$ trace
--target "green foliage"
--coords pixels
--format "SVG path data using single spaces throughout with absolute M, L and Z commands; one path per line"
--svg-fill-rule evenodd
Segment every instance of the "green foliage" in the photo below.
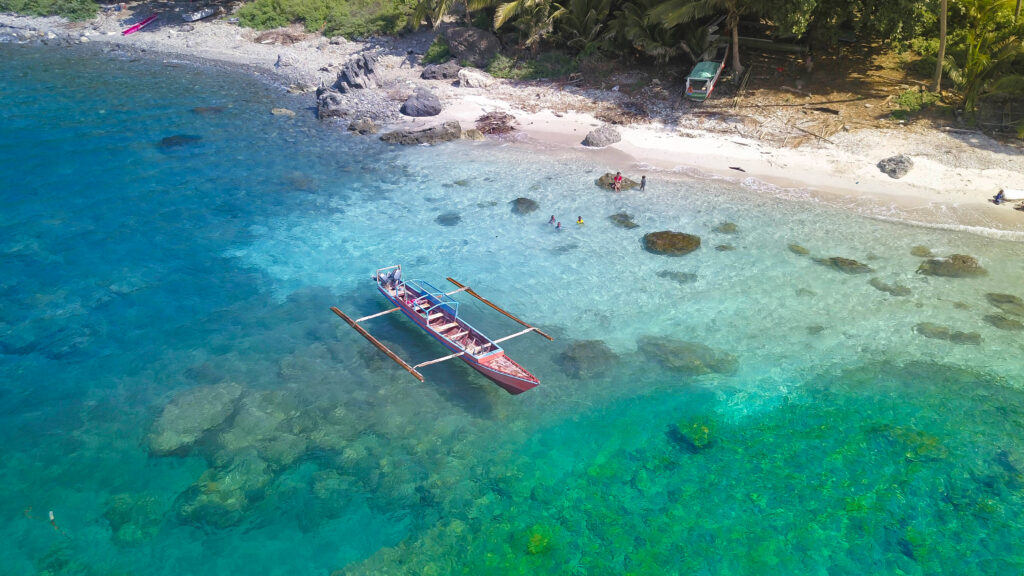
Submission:
M 408 8 L 399 0 L 255 0 L 238 11 L 241 25 L 261 30 L 285 26 L 294 23 L 302 23 L 308 31 L 320 31 L 326 36 L 341 36 L 352 37 L 378 34 L 391 35 L 396 34 L 403 29 L 408 18 Z
M 650 16 L 651 10 L 658 5 L 658 0 L 630 0 L 622 4 L 611 24 L 612 39 L 615 45 L 631 51 L 636 55 L 648 57 L 660 63 L 667 62 L 682 52 L 688 54 L 691 60 L 695 60 L 705 48 L 707 40 L 706 28 L 695 24 L 680 25 L 673 28 L 665 26 L 661 20 Z
M 560 38 L 565 45 L 580 53 L 591 52 L 600 44 L 603 38 L 607 36 L 606 25 L 612 2 L 608 0 L 569 0 L 564 6 L 564 13 L 558 20 L 556 30 Z
M 939 100 L 939 94 L 913 89 L 904 92 L 899 95 L 897 99 L 897 103 L 901 109 L 909 113 L 916 113 L 930 106 Z
M 94 0 L 0 0 L 0 13 L 11 13 L 35 16 L 61 16 L 72 21 L 88 20 L 96 16 L 98 5 Z
M 497 55 L 486 68 L 487 72 L 496 77 L 501 78 L 520 80 L 527 80 L 547 78 L 556 78 L 568 76 L 577 69 L 575 61 L 566 54 L 559 52 L 545 52 L 535 59 L 521 61 L 512 59 L 502 54 Z
M 442 63 L 451 59 L 451 55 L 448 44 L 445 38 L 439 34 L 434 39 L 432 43 L 427 50 L 422 59 L 422 63 Z
M 1018 74 L 1006 76 L 993 83 L 991 90 L 993 92 L 1002 93 L 1019 96 L 1024 95 L 1024 75 Z
M 1016 34 L 1012 22 L 1013 0 L 962 0 L 964 34 L 962 44 L 954 48 L 943 64 L 949 78 L 953 81 L 963 97 L 964 109 L 971 113 L 976 107 L 978 97 L 1001 76 L 1013 70 L 1012 66 L 1019 57 L 1024 56 L 1024 44 Z

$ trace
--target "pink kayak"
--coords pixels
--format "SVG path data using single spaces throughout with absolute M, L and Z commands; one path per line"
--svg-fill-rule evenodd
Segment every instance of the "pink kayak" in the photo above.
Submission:
M 128 35 L 137 32 L 157 19 L 159 13 L 154 13 L 142 21 L 129 27 L 122 31 L 122 35 Z

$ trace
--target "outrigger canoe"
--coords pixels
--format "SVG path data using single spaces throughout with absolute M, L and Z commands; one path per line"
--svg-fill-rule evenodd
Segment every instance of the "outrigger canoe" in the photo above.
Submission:
M 158 18 L 158 13 L 154 13 L 149 16 L 140 22 L 136 24 L 129 27 L 122 31 L 122 35 L 129 35 L 134 33 L 140 30 L 146 26 L 150 24 Z
M 698 62 L 687 77 L 684 95 L 689 99 L 700 101 L 706 100 L 711 94 L 724 68 L 728 51 L 728 44 L 715 44 L 707 51 L 703 60 Z
M 378 290 L 394 307 L 389 310 L 354 320 L 334 306 L 330 309 L 384 353 L 422 382 L 424 378 L 417 368 L 456 358 L 460 359 L 511 394 L 518 394 L 537 386 L 540 380 L 506 355 L 499 343 L 534 331 L 551 341 L 550 336 L 498 307 L 468 287 L 449 277 L 448 280 L 459 288 L 446 292 L 422 280 L 402 281 L 401 265 L 380 268 L 373 274 Z M 414 365 L 410 365 L 364 329 L 359 323 L 396 311 L 400 311 L 449 350 L 451 354 Z M 465 292 L 526 327 L 525 330 L 494 340 L 490 339 L 461 318 L 458 313 L 459 303 L 451 295 Z

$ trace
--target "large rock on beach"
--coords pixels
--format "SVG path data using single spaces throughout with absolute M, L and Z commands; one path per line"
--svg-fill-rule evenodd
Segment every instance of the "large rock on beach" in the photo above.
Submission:
M 348 108 L 341 93 L 325 86 L 321 86 L 316 90 L 317 112 L 318 118 L 322 120 L 330 118 L 343 118 L 348 116 Z
M 498 53 L 500 49 L 500 42 L 494 34 L 477 28 L 457 27 L 449 29 L 446 33 L 446 38 L 450 52 L 456 61 L 462 64 L 467 63 L 478 68 L 485 68 Z
M 618 355 L 613 352 L 603 341 L 595 340 L 573 341 L 559 357 L 562 367 L 569 375 L 575 378 L 586 378 L 596 376 L 614 367 L 618 359 Z
M 192 389 L 183 391 L 168 404 L 154 424 L 149 436 L 149 448 L 154 454 L 165 455 L 187 450 L 208 431 L 219 426 L 235 411 L 238 399 L 243 390 L 241 385 L 231 382 L 225 382 L 218 385 Z
M 444 63 L 427 65 L 421 73 L 421 78 L 427 80 L 453 80 L 459 78 L 459 71 L 462 69 L 456 60 L 450 60 Z
M 539 204 L 535 201 L 531 199 L 523 197 L 520 197 L 510 202 L 512 209 L 512 213 L 519 215 L 525 215 L 537 211 L 539 208 Z
M 495 78 L 489 74 L 481 70 L 473 68 L 463 68 L 458 72 L 459 86 L 466 88 L 488 88 L 496 82 Z
M 737 360 L 735 356 L 729 353 L 719 351 L 700 343 L 653 336 L 643 336 L 638 341 L 638 351 L 648 359 L 654 361 L 671 370 L 682 373 L 688 376 L 698 376 L 712 373 L 725 374 L 733 374 L 737 367 Z
M 588 133 L 582 142 L 583 145 L 589 147 L 605 147 L 621 141 L 621 135 L 616 129 L 608 125 L 604 125 Z
M 407 145 L 433 144 L 461 139 L 461 125 L 456 121 L 450 121 L 440 125 L 420 130 L 403 130 L 386 133 L 380 136 L 381 140 L 388 143 Z
M 364 89 L 375 88 L 380 85 L 375 71 L 376 57 L 370 54 L 361 54 L 351 59 L 343 65 L 336 81 L 335 86 L 342 94 L 354 89 Z
M 615 174 L 608 172 L 595 180 L 595 184 L 600 187 L 607 189 L 612 190 Z M 629 190 L 640 186 L 637 182 L 625 177 L 624 177 L 621 183 L 620 189 L 623 191 Z
M 868 273 L 874 271 L 871 267 L 858 261 L 841 257 L 830 257 L 828 258 L 814 258 L 815 262 L 839 271 L 849 274 L 853 274 Z
M 654 254 L 672 256 L 680 256 L 688 254 L 698 249 L 701 244 L 701 240 L 699 236 L 679 232 L 669 231 L 659 231 L 646 234 L 643 238 L 643 245 L 645 250 Z
M 882 172 L 895 179 L 903 178 L 912 168 L 914 164 L 910 157 L 901 154 L 884 159 L 878 162 L 877 166 Z
M 424 88 L 420 87 L 404 102 L 400 109 L 401 114 L 412 117 L 426 117 L 439 115 L 443 109 L 440 100 L 436 94 Z
M 986 293 L 986 298 L 989 303 L 1006 313 L 1016 316 L 1024 316 L 1024 300 L 1014 295 L 998 293 Z
M 986 275 L 987 271 L 982 267 L 974 257 L 968 255 L 954 254 L 946 258 L 936 258 L 927 260 L 919 266 L 917 273 L 926 275 L 956 278 L 976 277 Z

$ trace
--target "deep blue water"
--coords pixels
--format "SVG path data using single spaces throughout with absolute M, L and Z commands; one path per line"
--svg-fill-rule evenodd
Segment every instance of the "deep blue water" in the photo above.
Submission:
M 1012 304 L 996 308 L 987 293 L 1024 297 L 1022 245 L 982 235 L 882 222 L 785 193 L 669 174 L 651 174 L 648 193 L 612 196 L 592 183 L 607 170 L 580 151 L 549 151 L 491 142 L 400 149 L 317 122 L 309 100 L 235 72 L 111 53 L 0 45 L 0 175 L 0 410 L 4 574 L 210 574 L 418 574 L 1014 574 L 1024 571 L 1024 475 L 1024 332 L 997 328 L 985 317 L 1024 321 Z M 512 398 L 458 362 L 424 368 L 427 383 L 414 381 L 328 312 L 332 304 L 358 316 L 384 309 L 368 278 L 373 269 L 395 263 L 438 286 L 451 275 L 557 337 L 553 344 L 530 335 L 507 343 L 507 352 L 542 378 L 542 387 Z M 911 247 L 976 256 L 988 275 L 958 280 L 921 275 Z M 412 361 L 445 354 L 399 317 L 372 322 L 371 331 Z M 641 235 L 662 228 L 700 234 L 702 249 L 680 259 L 644 253 Z M 518 326 L 465 298 L 461 309 L 475 325 L 498 337 Z M 977 335 L 977 345 L 923 337 L 916 326 L 926 322 Z M 844 275 L 810 259 L 836 255 L 870 264 L 872 274 Z M 536 199 L 540 212 L 514 215 L 507 204 L 519 195 Z M 621 229 L 606 217 L 629 213 L 640 227 Z M 908 287 L 908 296 L 893 296 L 867 283 Z M 559 234 L 545 224 L 552 211 L 569 227 Z M 297 111 L 295 118 L 270 115 L 275 106 Z

